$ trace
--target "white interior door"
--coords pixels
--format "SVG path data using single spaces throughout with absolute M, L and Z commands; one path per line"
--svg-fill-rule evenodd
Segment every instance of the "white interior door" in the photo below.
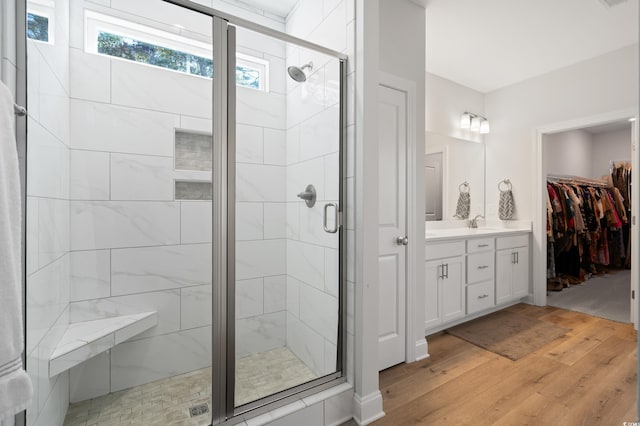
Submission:
M 405 92 L 379 85 L 379 167 L 378 176 L 379 200 L 378 205 L 379 233 L 379 369 L 381 370 L 405 361 L 406 354 L 406 249 L 408 241 L 406 233 L 406 188 L 407 112 L 406 108 L 407 96 Z

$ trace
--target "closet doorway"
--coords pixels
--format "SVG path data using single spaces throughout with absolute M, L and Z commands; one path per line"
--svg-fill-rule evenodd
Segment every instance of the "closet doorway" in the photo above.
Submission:
M 638 269 L 636 227 L 637 198 L 632 193 L 631 181 L 637 174 L 637 152 L 634 148 L 636 136 L 635 115 L 628 113 L 623 117 L 601 120 L 586 120 L 579 125 L 556 126 L 539 133 L 542 187 L 541 191 L 544 216 L 539 222 L 542 246 L 540 251 L 546 255 L 537 265 L 545 269 L 535 271 L 538 294 L 543 290 L 546 304 L 620 322 L 633 323 L 637 327 L 637 273 Z

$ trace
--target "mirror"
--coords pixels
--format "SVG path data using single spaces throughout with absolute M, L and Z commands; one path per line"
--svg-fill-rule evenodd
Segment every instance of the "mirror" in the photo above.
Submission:
M 427 131 L 425 137 L 425 175 L 426 189 L 425 220 L 429 221 L 444 220 L 458 220 L 455 216 L 460 191 L 470 191 L 470 204 L 469 215 L 471 219 L 478 214 L 485 215 L 485 149 L 484 144 Z M 468 189 L 463 185 L 464 181 L 468 183 Z

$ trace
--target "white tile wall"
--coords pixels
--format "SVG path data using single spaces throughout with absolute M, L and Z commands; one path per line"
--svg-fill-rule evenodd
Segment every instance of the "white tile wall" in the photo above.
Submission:
M 36 196 L 63 199 L 69 199 L 69 148 L 60 140 L 52 135 L 50 131 L 35 120 L 29 117 L 27 123 L 29 134 L 28 138 L 29 142 L 27 155 L 30 166 L 27 171 L 28 186 L 27 191 L 29 196 Z
M 300 320 L 323 336 L 327 340 L 333 344 L 337 344 L 338 316 L 338 300 L 336 298 L 305 284 L 301 284 L 299 289 L 300 303 Z
M 240 241 L 249 240 L 259 240 L 263 238 L 265 227 L 265 220 L 264 203 L 249 202 L 241 202 L 236 204 L 236 240 Z
M 264 159 L 263 146 L 263 127 L 243 124 L 238 124 L 236 127 L 236 161 L 242 163 L 253 163 L 262 164 Z
M 285 168 L 278 166 L 272 166 L 248 164 L 237 164 L 236 169 L 236 196 L 238 202 L 252 201 L 255 202 L 272 202 L 285 201 Z
M 70 402 L 73 403 L 97 397 L 106 394 L 110 392 L 110 351 L 106 351 L 74 367 L 70 371 Z
M 261 277 L 277 275 L 282 275 L 286 273 L 286 252 L 285 254 L 286 243 L 284 239 L 274 240 L 238 241 L 236 245 L 236 279 L 240 280 Z
M 274 313 L 236 320 L 236 357 L 242 357 L 251 354 L 265 351 L 285 346 L 286 341 L 285 312 Z
M 264 293 L 263 278 L 256 278 L 258 279 L 241 280 L 237 281 L 235 290 L 236 306 L 236 319 L 240 319 L 254 317 L 264 313 Z
M 212 285 L 208 284 L 194 287 L 185 287 L 180 290 L 181 316 L 181 329 L 184 330 L 212 324 Z
M 286 139 L 286 132 L 283 130 L 264 128 L 264 164 L 281 165 L 287 165 Z
M 264 280 L 264 313 L 269 313 L 282 311 L 286 311 L 286 301 L 287 291 L 286 275 L 279 275 L 281 276 L 265 277 Z
M 105 152 L 77 150 L 73 149 L 70 152 L 70 198 L 77 200 L 108 200 L 110 196 L 110 158 L 109 153 Z
M 111 279 L 110 275 L 111 267 L 110 261 L 111 255 L 109 250 L 92 250 L 86 251 L 70 252 L 70 264 L 71 268 L 70 279 L 70 301 L 73 302 L 111 296 Z
M 165 201 L 174 200 L 173 167 L 173 157 L 159 157 L 142 155 L 120 154 L 112 153 L 111 158 L 111 200 L 144 200 Z
M 196 201 L 180 201 L 180 215 L 181 243 L 185 244 L 196 243 L 211 242 L 212 238 L 212 206 L 210 202 Z
M 177 245 L 119 249 L 111 250 L 111 295 L 116 296 L 192 286 L 197 286 L 211 284 L 211 262 L 212 256 L 210 244 L 192 244 L 188 245 Z
M 286 238 L 286 215 L 287 203 L 264 203 L 264 239 Z
M 299 280 L 309 284 L 321 290 L 324 290 L 324 247 L 300 242 L 292 240 L 287 240 L 287 274 Z
M 180 117 L 176 115 L 100 103 L 71 99 L 71 147 L 79 149 L 166 156 L 173 156 L 174 128 L 180 126 Z
M 324 338 L 318 333 L 287 312 L 287 325 L 286 329 L 287 337 L 286 342 L 288 347 L 316 374 L 322 374 L 324 370 Z
M 71 201 L 71 250 L 88 250 L 93 249 L 176 244 L 180 243 L 180 204 L 176 202 L 98 201 Z
M 167 377 L 207 367 L 211 361 L 211 326 L 197 328 L 145 339 L 125 342 L 114 347 L 111 352 L 112 361 L 111 376 L 111 391 L 113 392 Z
M 39 232 L 38 246 L 39 252 L 39 266 L 42 267 L 66 254 L 69 250 L 69 202 L 65 200 L 50 198 L 40 198 L 38 208 L 39 222 L 38 226 Z
M 102 56 L 93 54 L 89 54 L 80 49 L 70 48 L 69 52 L 71 88 L 70 93 L 72 98 L 88 100 L 105 103 L 110 103 L 111 89 L 110 62 L 109 58 Z

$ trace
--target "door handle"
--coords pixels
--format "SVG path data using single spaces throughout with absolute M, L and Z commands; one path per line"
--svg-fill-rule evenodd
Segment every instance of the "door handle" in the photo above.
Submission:
M 515 264 L 516 262 L 516 253 L 514 253 L 516 252 L 512 253 L 512 264 Z
M 519 252 L 514 253 L 516 254 L 516 264 L 519 264 Z
M 323 214 L 323 225 L 325 232 L 330 233 L 336 233 L 338 230 L 338 207 L 336 203 L 328 203 L 324 205 Z M 334 225 L 332 229 L 328 227 L 328 218 L 327 212 L 329 207 L 334 207 Z
M 489 295 L 488 294 L 484 294 L 479 296 L 478 295 L 478 299 L 483 299 L 489 297 Z
M 399 245 L 408 245 L 408 238 L 407 236 L 401 237 L 403 236 L 399 236 L 397 237 L 396 238 L 396 244 Z
M 448 264 L 444 264 L 443 267 L 443 278 L 449 279 L 448 268 Z
M 478 269 L 483 270 L 481 269 L 486 269 L 490 266 L 486 265 L 481 265 L 483 266 L 478 266 Z

